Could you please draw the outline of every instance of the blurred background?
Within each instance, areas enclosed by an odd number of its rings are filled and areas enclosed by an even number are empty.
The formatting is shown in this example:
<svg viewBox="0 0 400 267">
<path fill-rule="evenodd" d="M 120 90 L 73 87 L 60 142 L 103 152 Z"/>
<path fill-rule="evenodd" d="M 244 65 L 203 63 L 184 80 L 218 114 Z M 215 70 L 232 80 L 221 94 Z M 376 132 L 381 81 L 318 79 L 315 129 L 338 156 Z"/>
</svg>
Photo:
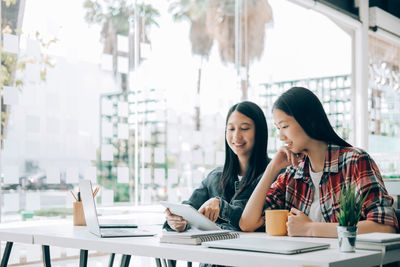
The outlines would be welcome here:
<svg viewBox="0 0 400 267">
<path fill-rule="evenodd" d="M 2 0 L 1 5 L 2 48 L 1 53 L 1 203 L 0 222 L 71 217 L 73 198 L 70 191 L 77 193 L 78 179 L 89 179 L 101 188 L 97 197 L 98 207 L 152 207 L 162 200 L 177 202 L 187 199 L 212 169 L 223 164 L 225 116 L 230 106 L 242 100 L 251 100 L 262 107 L 268 120 L 269 132 L 268 152 L 271 158 L 280 144 L 271 114 L 272 104 L 281 93 L 293 86 L 304 86 L 314 91 L 320 98 L 332 124 L 340 135 L 352 144 L 368 151 L 377 163 L 392 195 L 400 195 L 400 188 L 396 182 L 400 177 L 400 65 L 400 2 L 392 0 L 381 1 L 223 0 L 138 0 L 134 1 L 88 0 L 57 1 L 47 0 Z"/>
</svg>

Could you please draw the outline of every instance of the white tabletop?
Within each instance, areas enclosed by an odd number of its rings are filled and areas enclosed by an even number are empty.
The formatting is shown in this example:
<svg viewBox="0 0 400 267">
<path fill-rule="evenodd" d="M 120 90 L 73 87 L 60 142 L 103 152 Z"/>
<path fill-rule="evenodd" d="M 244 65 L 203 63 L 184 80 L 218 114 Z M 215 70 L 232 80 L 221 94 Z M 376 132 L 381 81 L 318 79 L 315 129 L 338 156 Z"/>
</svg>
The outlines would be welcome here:
<svg viewBox="0 0 400 267">
<path fill-rule="evenodd" d="M 104 238 L 100 238 L 88 232 L 86 227 L 73 227 L 70 222 L 56 224 L 30 227 L 17 227 L 4 229 L 0 229 L 0 239 L 9 241 L 29 243 L 22 239 L 23 236 L 28 237 L 33 235 L 33 243 L 43 245 L 55 246 L 100 251 L 104 252 L 161 258 L 237 266 L 302 266 L 306 265 L 321 266 L 375 266 L 380 264 L 381 254 L 377 251 L 358 250 L 354 253 L 340 253 L 338 249 L 337 239 L 315 238 L 271 237 L 263 233 L 245 233 L 241 234 L 241 238 L 253 237 L 275 239 L 285 239 L 302 240 L 332 244 L 330 249 L 293 255 L 284 255 L 208 248 L 200 246 L 169 244 L 159 243 L 159 237 Z M 151 230 L 157 230 L 161 235 L 161 225 L 144 227 Z M 14 237 L 18 235 L 21 239 Z"/>
<path fill-rule="evenodd" d="M 15 242 L 30 244 L 34 244 L 33 235 L 33 234 L 28 231 L 24 229 L 15 229 L 11 231 L 6 231 L 0 230 L 0 240 L 4 241 Z"/>
</svg>

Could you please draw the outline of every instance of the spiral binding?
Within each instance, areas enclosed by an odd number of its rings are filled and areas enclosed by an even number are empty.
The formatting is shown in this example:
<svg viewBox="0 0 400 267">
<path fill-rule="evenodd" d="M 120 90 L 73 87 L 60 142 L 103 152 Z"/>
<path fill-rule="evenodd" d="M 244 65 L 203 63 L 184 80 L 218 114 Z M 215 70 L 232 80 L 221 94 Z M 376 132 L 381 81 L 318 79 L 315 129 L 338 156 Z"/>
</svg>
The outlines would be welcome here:
<svg viewBox="0 0 400 267">
<path fill-rule="evenodd" d="M 230 232 L 232 233 L 215 234 L 203 236 L 200 236 L 199 239 L 202 242 L 212 241 L 221 240 L 230 239 L 239 238 L 240 234 L 236 232 Z"/>
</svg>

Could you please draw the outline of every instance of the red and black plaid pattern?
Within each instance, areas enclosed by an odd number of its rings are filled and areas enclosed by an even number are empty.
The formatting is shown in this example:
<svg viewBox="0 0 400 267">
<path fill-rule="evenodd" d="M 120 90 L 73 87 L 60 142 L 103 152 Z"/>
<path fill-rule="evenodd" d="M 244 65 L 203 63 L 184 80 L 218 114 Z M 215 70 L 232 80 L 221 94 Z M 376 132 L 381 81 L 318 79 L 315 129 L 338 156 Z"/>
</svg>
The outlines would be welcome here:
<svg viewBox="0 0 400 267">
<path fill-rule="evenodd" d="M 398 230 L 398 224 L 393 206 L 393 198 L 388 194 L 378 168 L 376 164 L 370 156 L 364 151 L 360 149 L 352 147 L 341 147 L 334 145 L 329 145 L 325 157 L 325 165 L 319 187 L 320 193 L 320 201 L 322 216 L 326 222 L 337 222 L 337 218 L 336 213 L 340 205 L 339 200 L 340 190 L 344 185 L 355 184 L 358 196 L 363 196 L 369 191 L 368 196 L 362 208 L 362 216 L 361 220 L 370 220 L 378 223 L 395 226 Z M 266 197 L 266 201 L 265 208 L 278 209 L 289 209 L 293 207 L 309 215 L 315 189 L 309 174 L 309 158 L 305 157 L 300 163 L 297 169 L 292 166 L 288 166 L 285 173 L 282 173 L 272 185 Z"/>
</svg>

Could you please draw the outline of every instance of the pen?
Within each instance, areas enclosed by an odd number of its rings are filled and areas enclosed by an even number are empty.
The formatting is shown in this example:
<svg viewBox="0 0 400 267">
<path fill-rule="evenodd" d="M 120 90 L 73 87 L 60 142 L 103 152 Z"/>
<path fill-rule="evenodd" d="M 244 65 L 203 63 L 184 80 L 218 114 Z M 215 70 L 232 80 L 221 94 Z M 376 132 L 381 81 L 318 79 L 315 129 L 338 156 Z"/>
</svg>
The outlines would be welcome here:
<svg viewBox="0 0 400 267">
<path fill-rule="evenodd" d="M 80 202 L 81 200 L 80 192 L 78 192 L 77 195 L 77 201 Z"/>
</svg>

